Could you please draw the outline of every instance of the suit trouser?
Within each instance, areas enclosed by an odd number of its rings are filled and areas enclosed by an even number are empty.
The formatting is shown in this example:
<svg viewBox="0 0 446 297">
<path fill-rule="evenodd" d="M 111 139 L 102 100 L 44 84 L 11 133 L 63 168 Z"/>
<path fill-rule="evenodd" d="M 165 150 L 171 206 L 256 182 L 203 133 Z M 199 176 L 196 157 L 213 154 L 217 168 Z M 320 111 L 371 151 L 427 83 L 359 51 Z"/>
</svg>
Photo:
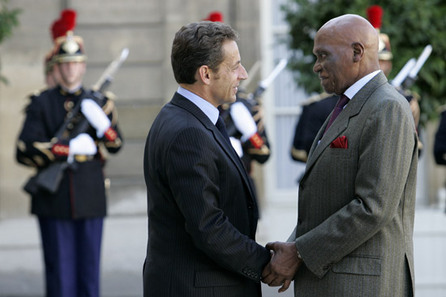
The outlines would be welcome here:
<svg viewBox="0 0 446 297">
<path fill-rule="evenodd" d="M 103 218 L 98 218 L 74 220 L 68 220 L 43 217 L 38 217 L 40 227 L 42 244 L 45 267 L 46 287 L 46 297 L 99 297 L 100 265 L 100 255 L 102 236 L 103 222 Z"/>
</svg>

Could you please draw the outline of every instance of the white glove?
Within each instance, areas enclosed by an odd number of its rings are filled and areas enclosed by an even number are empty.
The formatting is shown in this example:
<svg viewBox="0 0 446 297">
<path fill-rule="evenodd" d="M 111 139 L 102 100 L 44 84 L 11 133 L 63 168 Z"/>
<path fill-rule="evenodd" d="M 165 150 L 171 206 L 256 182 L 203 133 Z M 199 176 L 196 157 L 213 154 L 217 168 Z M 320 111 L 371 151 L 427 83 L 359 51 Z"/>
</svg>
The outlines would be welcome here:
<svg viewBox="0 0 446 297">
<path fill-rule="evenodd" d="M 105 132 L 110 128 L 111 124 L 109 119 L 102 109 L 94 100 L 90 99 L 83 99 L 81 105 L 81 110 L 84 115 L 93 128 L 95 128 L 98 137 L 101 138 L 103 137 Z"/>
<path fill-rule="evenodd" d="M 91 136 L 85 133 L 82 133 L 77 136 L 69 141 L 69 149 L 68 162 L 72 164 L 74 155 L 87 155 L 91 156 L 96 154 L 97 152 L 97 147 L 94 141 Z"/>
<path fill-rule="evenodd" d="M 231 136 L 230 139 L 231 144 L 237 154 L 240 158 L 243 156 L 243 150 L 242 145 L 240 140 L 236 138 Z"/>
<path fill-rule="evenodd" d="M 238 131 L 242 134 L 241 141 L 245 142 L 253 136 L 257 131 L 257 127 L 255 122 L 250 112 L 246 106 L 241 102 L 236 102 L 230 106 L 230 113 L 233 121 Z"/>
</svg>

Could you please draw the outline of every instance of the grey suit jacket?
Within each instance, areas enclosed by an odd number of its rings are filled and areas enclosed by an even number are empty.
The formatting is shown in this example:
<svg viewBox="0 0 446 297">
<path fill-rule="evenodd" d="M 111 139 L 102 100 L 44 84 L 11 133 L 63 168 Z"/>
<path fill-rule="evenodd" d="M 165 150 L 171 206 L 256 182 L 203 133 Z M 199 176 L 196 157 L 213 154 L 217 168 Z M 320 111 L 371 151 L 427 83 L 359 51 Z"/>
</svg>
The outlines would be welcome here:
<svg viewBox="0 0 446 297">
<path fill-rule="evenodd" d="M 144 157 L 144 172 L 147 189 L 149 228 L 147 255 L 144 267 L 144 296 L 182 297 L 235 296 L 260 296 L 260 275 L 270 256 L 268 251 L 254 241 L 258 217 L 257 203 L 248 176 L 235 152 L 215 126 L 199 108 L 187 99 L 176 93 L 171 101 L 163 107 L 152 126 L 147 139 Z"/>
<path fill-rule="evenodd" d="M 295 277 L 295 296 L 392 296 L 406 296 L 413 286 L 413 231 L 417 159 L 417 136 L 412 115 L 406 99 L 400 95 L 381 72 L 370 81 L 356 94 L 323 136 L 327 120 L 320 130 L 311 148 L 305 172 L 299 186 L 298 221 L 293 237 L 305 264 L 299 270 Z M 336 139 L 343 136 L 347 139 L 347 146 L 335 147 Z"/>
</svg>

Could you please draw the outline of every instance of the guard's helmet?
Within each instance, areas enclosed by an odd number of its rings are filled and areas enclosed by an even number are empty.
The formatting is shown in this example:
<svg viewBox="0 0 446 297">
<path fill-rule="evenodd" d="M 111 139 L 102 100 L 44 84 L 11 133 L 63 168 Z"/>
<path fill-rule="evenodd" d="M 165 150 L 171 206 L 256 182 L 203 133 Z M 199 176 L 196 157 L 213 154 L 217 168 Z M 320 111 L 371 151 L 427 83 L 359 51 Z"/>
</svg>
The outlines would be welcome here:
<svg viewBox="0 0 446 297">
<path fill-rule="evenodd" d="M 51 30 L 52 36 L 55 46 L 53 50 L 53 59 L 55 63 L 72 62 L 84 62 L 87 58 L 85 54 L 83 43 L 83 39 L 79 36 L 74 36 L 74 30 L 76 23 L 76 11 L 68 9 L 61 12 L 61 19 L 55 21 L 51 26 Z"/>
</svg>

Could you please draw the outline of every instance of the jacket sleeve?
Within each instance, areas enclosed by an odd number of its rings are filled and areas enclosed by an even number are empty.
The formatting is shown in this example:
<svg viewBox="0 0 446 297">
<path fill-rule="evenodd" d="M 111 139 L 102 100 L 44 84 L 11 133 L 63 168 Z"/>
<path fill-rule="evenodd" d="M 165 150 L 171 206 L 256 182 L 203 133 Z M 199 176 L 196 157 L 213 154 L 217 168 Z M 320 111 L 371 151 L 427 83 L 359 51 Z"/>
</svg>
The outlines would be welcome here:
<svg viewBox="0 0 446 297">
<path fill-rule="evenodd" d="M 51 140 L 52 136 L 48 128 L 44 119 L 44 114 L 43 107 L 40 102 L 31 98 L 31 103 L 25 108 L 26 115 L 21 132 L 20 131 L 16 145 L 16 160 L 23 165 L 34 167 L 44 167 L 56 159 L 51 151 L 52 145 Z"/>
<path fill-rule="evenodd" d="M 110 120 L 111 122 L 111 128 L 106 133 L 107 138 L 104 136 L 101 140 L 104 144 L 104 145 L 108 152 L 113 154 L 118 152 L 122 148 L 124 140 L 121 132 L 118 125 L 118 112 L 114 100 L 107 98 L 105 103 L 102 108 Z"/>
</svg>

